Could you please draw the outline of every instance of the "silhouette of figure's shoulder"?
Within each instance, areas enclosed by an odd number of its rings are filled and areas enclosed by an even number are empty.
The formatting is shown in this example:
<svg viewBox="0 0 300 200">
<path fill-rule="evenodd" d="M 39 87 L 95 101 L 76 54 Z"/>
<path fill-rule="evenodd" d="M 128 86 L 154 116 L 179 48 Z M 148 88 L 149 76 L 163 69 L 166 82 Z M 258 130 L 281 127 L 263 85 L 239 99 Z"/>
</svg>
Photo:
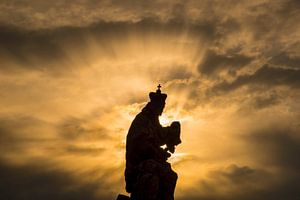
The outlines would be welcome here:
<svg viewBox="0 0 300 200">
<path fill-rule="evenodd" d="M 133 124 L 139 125 L 140 124 L 145 125 L 145 123 L 146 123 L 150 120 L 146 113 L 142 111 L 143 112 L 138 113 L 134 119 L 132 123 Z"/>
</svg>

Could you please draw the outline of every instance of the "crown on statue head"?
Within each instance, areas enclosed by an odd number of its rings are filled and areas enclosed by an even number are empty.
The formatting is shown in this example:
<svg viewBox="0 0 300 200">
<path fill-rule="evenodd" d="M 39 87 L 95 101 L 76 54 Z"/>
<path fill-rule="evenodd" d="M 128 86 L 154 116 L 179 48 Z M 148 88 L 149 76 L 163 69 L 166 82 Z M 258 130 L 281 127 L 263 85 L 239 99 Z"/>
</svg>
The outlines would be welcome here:
<svg viewBox="0 0 300 200">
<path fill-rule="evenodd" d="M 160 103 L 165 102 L 166 98 L 167 98 L 167 94 L 161 93 L 161 86 L 160 83 L 157 87 L 157 88 L 156 92 L 150 92 L 149 95 L 151 102 L 155 102 Z"/>
</svg>

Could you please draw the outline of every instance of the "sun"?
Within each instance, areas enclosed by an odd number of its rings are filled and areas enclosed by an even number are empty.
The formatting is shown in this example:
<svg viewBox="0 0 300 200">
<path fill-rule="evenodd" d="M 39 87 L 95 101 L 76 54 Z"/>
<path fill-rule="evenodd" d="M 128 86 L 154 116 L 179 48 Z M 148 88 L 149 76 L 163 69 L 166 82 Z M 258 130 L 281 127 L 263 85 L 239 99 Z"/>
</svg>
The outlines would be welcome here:
<svg viewBox="0 0 300 200">
<path fill-rule="evenodd" d="M 162 126 L 166 126 L 170 124 L 172 120 L 167 116 L 163 114 L 163 116 L 162 114 L 159 118 L 160 123 Z"/>
</svg>

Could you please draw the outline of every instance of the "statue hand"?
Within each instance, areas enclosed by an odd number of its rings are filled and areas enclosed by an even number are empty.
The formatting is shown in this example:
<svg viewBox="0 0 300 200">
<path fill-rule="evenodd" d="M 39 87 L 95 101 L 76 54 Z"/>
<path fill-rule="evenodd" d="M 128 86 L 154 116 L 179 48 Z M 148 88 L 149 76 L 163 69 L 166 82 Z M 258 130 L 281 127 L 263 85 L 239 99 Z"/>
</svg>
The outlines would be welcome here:
<svg viewBox="0 0 300 200">
<path fill-rule="evenodd" d="M 180 134 L 180 122 L 178 121 L 174 121 L 173 123 L 172 121 L 170 128 L 171 126 L 172 131 L 177 134 Z"/>
<path fill-rule="evenodd" d="M 172 155 L 168 152 L 166 151 L 168 150 L 160 148 L 159 152 L 158 159 L 164 162 Z"/>
<path fill-rule="evenodd" d="M 173 145 L 169 145 L 171 146 L 167 145 L 167 150 L 168 150 L 172 153 L 176 152 L 175 151 L 175 146 Z"/>
<path fill-rule="evenodd" d="M 172 155 L 170 153 L 165 150 L 164 151 L 164 161 L 165 161 Z"/>
<path fill-rule="evenodd" d="M 173 146 L 179 145 L 181 143 L 180 134 L 181 130 L 180 129 L 180 123 L 178 121 L 174 121 L 169 128 L 169 132 L 167 137 L 167 141 L 166 143 L 168 148 L 171 153 L 174 153 L 175 149 L 175 147 Z"/>
</svg>

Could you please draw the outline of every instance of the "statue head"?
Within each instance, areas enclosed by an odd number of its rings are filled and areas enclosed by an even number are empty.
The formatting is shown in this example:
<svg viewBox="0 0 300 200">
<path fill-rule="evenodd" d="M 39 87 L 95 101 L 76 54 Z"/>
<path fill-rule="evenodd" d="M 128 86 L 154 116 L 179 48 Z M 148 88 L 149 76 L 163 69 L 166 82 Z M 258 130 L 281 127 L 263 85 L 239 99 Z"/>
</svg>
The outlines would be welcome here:
<svg viewBox="0 0 300 200">
<path fill-rule="evenodd" d="M 149 103 L 151 106 L 152 111 L 157 115 L 161 115 L 165 106 L 165 101 L 167 97 L 167 94 L 161 93 L 160 87 L 161 89 L 160 83 L 156 92 L 150 92 L 149 95 L 150 101 Z"/>
</svg>

